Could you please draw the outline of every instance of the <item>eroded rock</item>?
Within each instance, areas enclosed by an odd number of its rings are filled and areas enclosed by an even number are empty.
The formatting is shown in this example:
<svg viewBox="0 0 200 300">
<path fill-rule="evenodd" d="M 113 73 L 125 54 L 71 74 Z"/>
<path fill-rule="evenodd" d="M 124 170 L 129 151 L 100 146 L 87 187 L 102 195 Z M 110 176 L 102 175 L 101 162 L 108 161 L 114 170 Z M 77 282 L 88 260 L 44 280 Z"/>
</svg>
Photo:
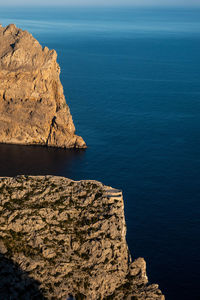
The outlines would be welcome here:
<svg viewBox="0 0 200 300">
<path fill-rule="evenodd" d="M 0 27 L 0 143 L 26 144 L 33 145 L 38 144 L 66 148 L 85 148 L 86 144 L 81 137 L 75 135 L 75 129 L 70 111 L 65 99 L 63 92 L 63 88 L 59 78 L 60 72 L 60 68 L 57 62 L 57 55 L 55 50 L 50 50 L 46 47 L 42 48 L 38 41 L 29 33 L 18 28 L 13 24 L 6 27 Z"/>
<path fill-rule="evenodd" d="M 32 284 L 37 283 L 37 292 L 47 299 L 66 299 L 68 295 L 72 295 L 75 299 L 136 299 L 141 300 L 148 299 L 164 300 L 163 296 L 157 285 L 149 285 L 146 273 L 146 263 L 141 257 L 132 262 L 126 241 L 126 228 L 122 192 L 95 181 L 80 181 L 76 182 L 65 178 L 49 176 L 20 176 L 15 178 L 0 178 L 0 250 L 5 259 L 13 261 L 14 265 L 20 266 L 22 272 L 32 279 Z M 21 288 L 16 288 L 15 279 L 7 291 L 12 299 L 20 299 Z M 5 299 L 5 291 L 0 289 L 0 299 Z M 30 291 L 35 290 L 33 287 Z"/>
</svg>

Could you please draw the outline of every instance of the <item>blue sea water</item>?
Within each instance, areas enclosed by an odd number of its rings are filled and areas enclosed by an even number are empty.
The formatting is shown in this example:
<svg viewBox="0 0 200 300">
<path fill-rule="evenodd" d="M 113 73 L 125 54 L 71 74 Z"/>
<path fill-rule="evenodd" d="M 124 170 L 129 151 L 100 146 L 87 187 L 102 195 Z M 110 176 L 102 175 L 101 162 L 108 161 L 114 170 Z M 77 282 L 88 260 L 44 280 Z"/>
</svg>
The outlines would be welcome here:
<svg viewBox="0 0 200 300">
<path fill-rule="evenodd" d="M 4 25 L 14 23 L 20 27 L 29 31 L 44 45 L 56 49 L 61 70 L 61 78 L 67 101 L 71 110 L 78 134 L 85 138 L 88 146 L 87 151 L 62 150 L 31 147 L 0 145 L 0 176 L 8 176 L 20 174 L 53 174 L 65 176 L 74 179 L 97 179 L 106 184 L 123 190 L 127 225 L 127 239 L 133 259 L 141 255 L 146 259 L 149 280 L 159 284 L 167 300 L 199 300 L 200 249 L 200 84 L 200 9 L 172 8 L 88 8 L 22 8 L 0 7 L 0 22 Z"/>
</svg>

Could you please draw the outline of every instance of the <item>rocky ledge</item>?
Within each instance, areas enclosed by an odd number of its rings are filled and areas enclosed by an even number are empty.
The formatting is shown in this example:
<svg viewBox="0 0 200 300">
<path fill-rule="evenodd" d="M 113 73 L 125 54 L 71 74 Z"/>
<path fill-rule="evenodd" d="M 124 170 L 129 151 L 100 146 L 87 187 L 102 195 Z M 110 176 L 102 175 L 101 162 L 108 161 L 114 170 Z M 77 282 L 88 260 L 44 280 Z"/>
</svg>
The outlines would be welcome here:
<svg viewBox="0 0 200 300">
<path fill-rule="evenodd" d="M 124 206 L 122 192 L 95 181 L 80 181 L 76 182 L 66 178 L 49 176 L 19 176 L 14 178 L 0 178 L 0 299 L 69 299 L 88 299 L 92 300 L 105 299 L 163 300 L 164 297 L 156 284 L 150 285 L 147 278 L 145 261 L 141 257 L 132 262 L 126 241 L 126 227 L 124 215 Z"/>
<path fill-rule="evenodd" d="M 69 108 L 66 103 L 60 78 L 60 68 L 57 62 L 57 55 L 55 50 L 50 50 L 46 47 L 42 48 L 38 41 L 28 32 L 17 28 L 14 24 L 4 27 L 0 26 L 0 143 L 25 144 L 33 145 L 37 144 L 65 148 L 85 148 L 86 144 L 81 137 L 75 135 L 75 129 L 70 112 Z"/>
</svg>

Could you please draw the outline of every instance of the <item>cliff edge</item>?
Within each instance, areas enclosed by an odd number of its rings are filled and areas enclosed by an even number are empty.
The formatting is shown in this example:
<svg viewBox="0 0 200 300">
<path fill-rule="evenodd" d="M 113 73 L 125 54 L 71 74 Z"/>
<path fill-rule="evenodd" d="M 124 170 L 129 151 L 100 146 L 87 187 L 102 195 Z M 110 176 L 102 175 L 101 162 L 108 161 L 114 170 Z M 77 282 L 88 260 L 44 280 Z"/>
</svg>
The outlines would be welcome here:
<svg viewBox="0 0 200 300">
<path fill-rule="evenodd" d="M 0 299 L 69 299 L 105 299 L 164 300 L 164 297 L 156 284 L 150 285 L 147 278 L 145 261 L 141 257 L 132 262 L 126 241 L 126 227 L 124 215 L 124 206 L 122 192 L 95 181 L 80 181 L 76 182 L 66 178 L 50 176 L 18 176 L 14 178 L 0 178 Z"/>
<path fill-rule="evenodd" d="M 0 143 L 7 143 L 31 145 L 37 144 L 65 148 L 85 148 L 86 144 L 81 137 L 75 135 L 75 129 L 70 112 L 69 108 L 66 103 L 60 78 L 60 68 L 57 62 L 57 55 L 55 50 L 50 50 L 46 47 L 42 48 L 38 41 L 28 32 L 17 28 L 14 24 L 4 27 L 0 26 Z"/>
</svg>

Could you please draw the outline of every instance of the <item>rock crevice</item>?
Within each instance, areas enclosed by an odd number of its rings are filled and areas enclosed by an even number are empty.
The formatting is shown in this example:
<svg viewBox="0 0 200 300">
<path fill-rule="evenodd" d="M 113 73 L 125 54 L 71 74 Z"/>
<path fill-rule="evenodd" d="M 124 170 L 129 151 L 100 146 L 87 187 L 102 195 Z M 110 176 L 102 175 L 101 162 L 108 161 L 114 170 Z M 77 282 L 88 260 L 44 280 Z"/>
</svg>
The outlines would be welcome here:
<svg viewBox="0 0 200 300">
<path fill-rule="evenodd" d="M 46 143 L 47 146 L 49 142 L 49 141 L 51 138 L 53 127 L 55 127 L 56 121 L 56 116 L 54 116 L 51 123 L 49 131 L 49 133 Z"/>
</svg>

